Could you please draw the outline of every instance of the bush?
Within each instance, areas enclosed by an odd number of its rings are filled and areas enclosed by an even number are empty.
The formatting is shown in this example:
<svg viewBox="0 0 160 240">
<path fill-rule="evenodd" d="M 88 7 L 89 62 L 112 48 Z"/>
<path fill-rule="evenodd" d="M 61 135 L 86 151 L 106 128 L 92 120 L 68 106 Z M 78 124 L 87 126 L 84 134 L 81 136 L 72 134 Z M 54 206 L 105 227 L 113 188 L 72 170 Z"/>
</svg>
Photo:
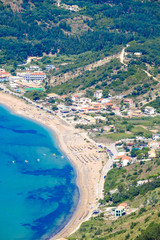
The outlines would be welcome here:
<svg viewBox="0 0 160 240">
<path fill-rule="evenodd" d="M 146 212 L 146 208 L 141 208 L 139 211 L 139 215 L 144 214 L 142 213 Z"/>
<path fill-rule="evenodd" d="M 140 222 L 132 222 L 130 228 L 131 229 L 132 229 Z"/>
<path fill-rule="evenodd" d="M 101 228 L 100 230 L 99 228 L 95 233 L 95 235 L 100 235 L 102 232 Z"/>
<path fill-rule="evenodd" d="M 129 239 L 130 238 L 130 234 L 128 234 L 125 236 L 125 240 Z"/>
<path fill-rule="evenodd" d="M 140 236 L 137 237 L 136 240 L 159 240 L 160 238 L 160 224 L 152 222 L 147 228 L 147 229 L 142 231 Z"/>
</svg>

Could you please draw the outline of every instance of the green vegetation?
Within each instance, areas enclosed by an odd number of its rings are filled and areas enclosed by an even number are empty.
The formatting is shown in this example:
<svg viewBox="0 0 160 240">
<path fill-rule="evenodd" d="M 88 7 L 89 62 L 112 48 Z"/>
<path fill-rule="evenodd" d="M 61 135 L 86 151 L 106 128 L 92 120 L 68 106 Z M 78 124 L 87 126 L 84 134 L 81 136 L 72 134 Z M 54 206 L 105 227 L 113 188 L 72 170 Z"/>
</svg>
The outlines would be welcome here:
<svg viewBox="0 0 160 240">
<path fill-rule="evenodd" d="M 117 60 L 113 60 L 112 62 L 103 66 L 99 67 L 92 71 L 87 71 L 83 73 L 83 74 L 76 78 L 72 79 L 67 82 L 50 89 L 50 91 L 52 91 L 58 94 L 66 94 L 72 92 L 73 92 L 78 88 L 80 88 L 82 90 L 86 88 L 88 88 L 96 84 L 97 83 L 104 81 L 105 83 L 105 85 L 107 85 L 107 78 L 109 78 L 114 70 L 118 70 L 121 66 L 120 62 Z M 96 87 L 100 89 L 104 87 L 102 86 L 98 86 Z M 108 91 L 108 86 L 106 86 L 106 88 Z"/>
<path fill-rule="evenodd" d="M 104 134 L 103 136 L 110 139 L 114 141 L 117 141 L 121 139 L 133 138 L 136 136 L 134 134 L 122 133 L 111 133 L 109 134 Z"/>
<path fill-rule="evenodd" d="M 152 131 L 159 131 L 160 118 L 159 116 L 153 117 L 145 117 L 139 118 L 125 119 L 120 117 L 116 115 L 104 114 L 100 114 L 104 117 L 106 117 L 106 121 L 101 122 L 94 125 L 85 125 L 79 124 L 75 126 L 78 128 L 82 128 L 86 130 L 88 129 L 93 130 L 94 128 L 101 129 L 96 133 L 92 133 L 91 137 L 100 141 L 101 138 L 112 139 L 110 140 L 116 141 L 122 139 L 130 138 L 134 138 L 137 136 L 143 136 L 147 138 L 151 137 L 153 133 Z M 112 125 L 116 128 L 115 129 L 111 129 L 110 132 L 100 131 L 107 125 Z"/>
<path fill-rule="evenodd" d="M 24 95 L 24 96 L 33 100 L 38 100 L 43 99 L 47 96 L 46 93 L 37 91 L 32 91 L 30 92 L 26 92 Z"/>
<path fill-rule="evenodd" d="M 159 52 L 158 46 L 160 45 L 160 39 L 159 37 L 155 39 L 150 40 L 152 39 L 148 39 L 141 42 L 138 42 L 134 41 L 130 43 L 130 45 L 127 49 L 127 51 L 133 53 L 138 52 L 142 53 L 142 54 L 141 58 L 140 58 L 142 62 L 147 63 L 151 65 L 155 64 L 156 65 L 160 65 L 160 61 Z"/>
<path fill-rule="evenodd" d="M 139 186 L 135 186 L 137 185 L 137 181 L 141 179 L 141 176 L 146 176 L 147 174 L 144 173 L 154 173 L 152 172 L 156 173 L 160 171 L 159 163 L 158 161 L 155 165 L 148 163 L 150 164 L 138 165 L 132 165 L 131 168 L 125 169 L 127 168 L 120 169 L 114 168 L 107 174 L 104 187 L 105 192 L 104 200 L 104 204 L 106 200 L 107 202 L 112 201 L 114 205 L 115 204 L 122 202 L 128 200 L 126 199 L 133 200 L 135 196 L 147 194 L 147 192 L 155 189 L 160 187 L 160 180 L 155 177 L 152 182 L 149 182 L 145 184 Z M 117 187 L 119 191 L 112 194 L 109 193 L 109 191 L 114 189 Z M 157 167 L 158 169 L 155 168 Z M 129 170 L 131 171 L 126 171 Z M 147 177 L 148 180 L 148 175 Z"/>
<path fill-rule="evenodd" d="M 150 106 L 156 109 L 157 112 L 160 113 L 160 97 L 157 97 L 156 99 L 148 104 L 147 103 L 144 107 L 146 106 Z"/>
<path fill-rule="evenodd" d="M 150 90 L 156 89 L 157 82 L 149 78 L 146 73 L 140 69 L 134 62 L 129 64 L 127 71 L 123 68 L 118 59 L 115 59 L 110 62 L 100 67 L 96 68 L 91 71 L 83 71 L 82 69 L 82 74 L 78 77 L 77 77 L 59 85 L 50 88 L 49 92 L 54 92 L 61 95 L 65 93 L 66 94 L 74 92 L 78 89 L 80 90 L 89 89 L 94 87 L 95 90 L 99 89 L 103 89 L 103 97 L 107 97 L 109 93 L 115 94 L 124 93 L 129 90 L 132 90 L 132 97 L 135 97 L 145 93 Z"/>
<path fill-rule="evenodd" d="M 160 235 L 160 224 L 158 223 L 156 223 L 152 222 L 147 228 L 146 230 L 143 230 L 141 234 L 139 234 L 141 235 L 137 237 L 136 240 L 150 240 L 148 239 L 153 240 L 158 240 Z"/>
<path fill-rule="evenodd" d="M 43 52 L 48 53 L 55 53 L 59 51 L 62 54 L 79 54 L 88 51 L 101 51 L 107 52 L 115 45 L 125 44 L 132 39 L 132 35 L 123 33 L 119 34 L 115 32 L 110 34 L 108 29 L 98 30 L 98 25 L 94 31 L 85 31 L 85 33 L 81 33 L 78 37 L 73 35 L 70 36 L 63 31 L 71 31 L 71 25 L 65 23 L 67 19 L 76 17 L 83 13 L 70 12 L 70 11 L 57 7 L 52 1 L 48 0 L 41 1 L 37 0 L 27 1 L 29 0 L 23 0 L 23 4 L 21 4 L 22 11 L 13 12 L 8 4 L 7 6 L 0 2 L 0 12 L 1 10 L 0 27 L 1 31 L 0 38 L 1 51 L 0 58 L 0 63 L 10 62 L 16 61 L 20 62 L 24 60 L 29 56 L 42 56 Z M 90 25 L 90 20 L 86 20 L 86 24 Z"/>
<path fill-rule="evenodd" d="M 160 163 L 158 158 L 156 161 L 152 161 L 143 163 L 144 164 L 139 163 L 128 166 L 122 169 L 115 168 L 109 171 L 106 177 L 105 182 L 105 201 L 100 201 L 104 203 L 100 208 L 102 212 L 97 216 L 93 215 L 93 217 L 88 221 L 83 223 L 78 231 L 71 235 L 68 239 L 73 240 L 80 239 L 80 240 L 84 239 L 89 240 L 93 239 L 98 240 L 98 239 L 103 240 L 109 239 L 114 240 L 118 240 L 120 239 L 125 240 L 129 239 L 144 240 L 152 239 L 151 240 L 159 240 L 160 218 L 160 214 L 159 210 L 160 204 L 160 187 L 158 178 L 152 178 L 152 182 L 144 184 L 138 187 L 136 187 L 138 180 L 147 179 L 149 175 L 154 175 L 154 173 L 160 174 Z M 107 214 L 107 206 L 105 202 L 107 198 L 109 198 L 117 196 L 117 200 L 119 195 L 122 199 L 118 202 L 124 201 L 128 203 L 130 211 L 128 214 L 118 218 L 114 218 Z M 126 192 L 130 193 L 129 199 L 125 197 Z M 111 194 L 109 191 L 117 189 L 117 192 Z M 145 172 L 148 168 L 152 169 L 148 172 Z M 136 191 L 136 195 L 134 194 Z"/>
<path fill-rule="evenodd" d="M 159 13 L 160 5 L 159 1 L 143 1 L 125 0 L 121 1 L 115 0 L 87 0 L 77 1 L 67 0 L 65 4 L 76 4 L 82 8 L 80 12 L 72 12 L 56 6 L 55 1 L 45 0 L 41 1 L 37 0 L 23 0 L 21 4 L 17 8 L 17 12 L 13 12 L 9 5 L 4 5 L 2 0 L 0 3 L 0 12 L 1 16 L 0 21 L 0 27 L 1 31 L 0 38 L 1 51 L 0 56 L 0 63 L 3 64 L 7 62 L 19 61 L 20 62 L 24 60 L 29 56 L 42 56 L 43 52 L 50 53 L 50 52 L 55 53 L 58 51 L 62 54 L 71 54 L 71 55 L 83 53 L 90 51 L 96 54 L 97 51 L 102 51 L 105 55 L 112 52 L 109 51 L 117 46 L 122 46 L 129 42 L 135 41 L 135 44 L 132 43 L 130 51 L 138 51 L 138 47 L 142 48 L 144 57 L 148 63 L 148 61 L 159 65 Z M 75 30 L 74 25 L 81 24 L 78 18 L 79 16 L 86 30 L 80 31 Z M 70 35 L 65 33 L 73 33 Z"/>
</svg>

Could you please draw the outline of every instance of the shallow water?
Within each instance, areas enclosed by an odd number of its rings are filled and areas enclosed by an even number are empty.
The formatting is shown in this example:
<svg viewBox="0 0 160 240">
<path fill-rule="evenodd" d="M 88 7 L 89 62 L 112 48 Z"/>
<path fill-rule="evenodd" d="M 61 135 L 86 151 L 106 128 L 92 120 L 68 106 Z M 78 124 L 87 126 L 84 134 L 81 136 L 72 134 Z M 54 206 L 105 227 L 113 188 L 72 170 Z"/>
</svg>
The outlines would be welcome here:
<svg viewBox="0 0 160 240">
<path fill-rule="evenodd" d="M 75 183 L 76 179 L 76 173 L 66 157 L 59 148 L 55 138 L 48 130 L 34 122 L 24 118 L 14 115 L 5 108 L 0 105 L 0 240 L 45 240 L 56 233 L 58 231 L 66 224 L 72 215 L 78 203 L 79 193 Z"/>
</svg>

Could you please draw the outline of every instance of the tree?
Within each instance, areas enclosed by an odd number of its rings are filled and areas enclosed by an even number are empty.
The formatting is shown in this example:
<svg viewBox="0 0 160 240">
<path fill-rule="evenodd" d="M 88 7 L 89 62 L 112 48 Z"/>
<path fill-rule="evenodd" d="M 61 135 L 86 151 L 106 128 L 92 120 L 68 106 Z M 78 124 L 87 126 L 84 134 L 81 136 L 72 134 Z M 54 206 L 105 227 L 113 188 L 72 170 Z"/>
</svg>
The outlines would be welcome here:
<svg viewBox="0 0 160 240">
<path fill-rule="evenodd" d="M 70 97 L 66 97 L 65 99 L 65 103 L 67 106 L 71 106 L 73 102 Z"/>
<path fill-rule="evenodd" d="M 143 155 L 144 154 L 140 153 L 137 155 L 137 159 L 139 160 L 142 159 Z"/>
<path fill-rule="evenodd" d="M 160 233 L 160 224 L 158 223 L 153 222 L 145 229 L 147 230 L 144 230 L 140 233 L 142 234 L 135 239 L 137 240 L 159 240 L 160 238 L 159 239 Z"/>
<path fill-rule="evenodd" d="M 59 110 L 58 109 L 57 105 L 53 105 L 52 108 L 53 111 Z"/>
<path fill-rule="evenodd" d="M 124 185 L 123 184 L 119 184 L 118 187 L 119 194 L 120 193 L 122 193 L 124 189 Z"/>
</svg>

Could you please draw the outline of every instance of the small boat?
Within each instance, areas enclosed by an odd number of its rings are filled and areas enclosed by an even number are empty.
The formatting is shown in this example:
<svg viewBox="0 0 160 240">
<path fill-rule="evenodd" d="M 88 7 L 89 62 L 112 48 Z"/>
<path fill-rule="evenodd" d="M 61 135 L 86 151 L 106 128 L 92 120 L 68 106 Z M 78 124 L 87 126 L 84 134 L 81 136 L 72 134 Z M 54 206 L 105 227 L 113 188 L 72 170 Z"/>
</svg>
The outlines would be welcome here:
<svg viewBox="0 0 160 240">
<path fill-rule="evenodd" d="M 25 163 L 28 163 L 27 159 L 26 161 L 25 159 Z"/>
<path fill-rule="evenodd" d="M 37 162 L 40 162 L 40 159 L 37 159 Z"/>
<path fill-rule="evenodd" d="M 62 160 L 64 157 L 65 156 L 61 156 Z"/>
<path fill-rule="evenodd" d="M 13 165 L 15 162 L 16 161 L 12 161 Z"/>
</svg>

